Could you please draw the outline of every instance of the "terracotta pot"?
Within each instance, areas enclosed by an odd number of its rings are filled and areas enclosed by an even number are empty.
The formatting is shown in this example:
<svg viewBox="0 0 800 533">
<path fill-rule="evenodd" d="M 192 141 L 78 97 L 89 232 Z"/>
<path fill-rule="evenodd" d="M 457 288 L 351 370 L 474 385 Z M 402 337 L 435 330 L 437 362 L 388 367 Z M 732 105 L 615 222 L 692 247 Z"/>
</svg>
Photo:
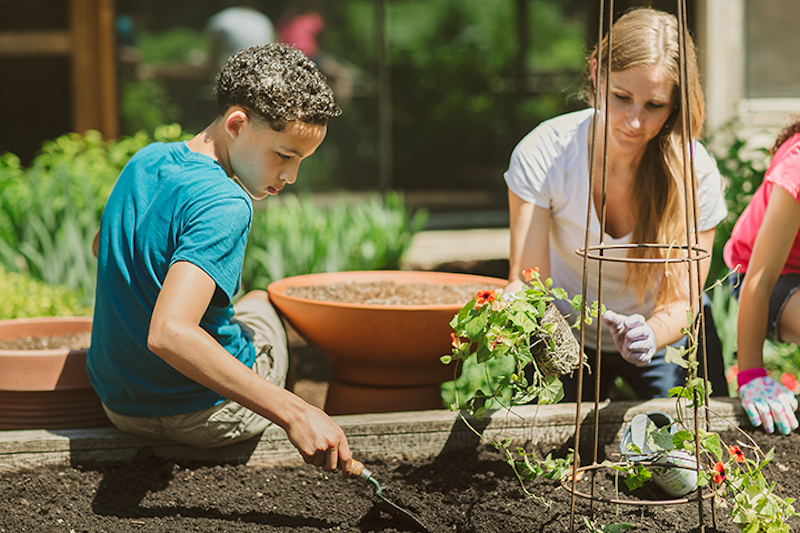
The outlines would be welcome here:
<svg viewBox="0 0 800 533">
<path fill-rule="evenodd" d="M 0 430 L 17 429 L 76 429 L 106 426 L 110 424 L 92 387 L 85 368 L 87 350 L 50 349 L 46 350 L 0 350 L 0 407 Z M 92 317 L 42 317 L 0 321 L 0 340 L 31 336 L 52 336 L 91 331 Z"/>
<path fill-rule="evenodd" d="M 440 363 L 440 356 L 451 352 L 450 321 L 466 302 L 441 305 L 376 305 L 319 301 L 286 295 L 285 291 L 290 287 L 325 285 L 332 283 L 390 281 L 397 283 L 419 283 L 453 285 L 482 282 L 488 288 L 498 288 L 506 285 L 506 280 L 474 275 L 419 271 L 359 271 L 315 274 L 291 277 L 271 283 L 268 288 L 271 301 L 308 342 L 329 358 L 333 377 L 326 402 L 326 411 L 333 414 L 404 411 L 442 408 L 439 385 L 454 378 L 454 367 Z"/>
</svg>

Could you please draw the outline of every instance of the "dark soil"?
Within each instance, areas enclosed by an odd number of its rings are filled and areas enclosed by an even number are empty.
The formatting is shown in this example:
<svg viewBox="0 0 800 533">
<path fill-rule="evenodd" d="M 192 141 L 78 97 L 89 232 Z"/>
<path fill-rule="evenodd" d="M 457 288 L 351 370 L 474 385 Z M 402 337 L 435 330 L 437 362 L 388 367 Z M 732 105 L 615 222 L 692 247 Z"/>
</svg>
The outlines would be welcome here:
<svg viewBox="0 0 800 533">
<path fill-rule="evenodd" d="M 82 332 L 73 334 L 53 336 L 34 336 L 22 337 L 14 339 L 0 339 L 0 350 L 40 350 L 67 349 L 71 350 L 88 349 L 91 339 L 91 332 Z"/>
<path fill-rule="evenodd" d="M 142 451 L 132 461 L 101 466 L 88 464 L 71 467 L 45 468 L 0 477 L 0 532 L 269 532 L 384 532 L 416 531 L 414 525 L 386 512 L 375 500 L 372 485 L 357 479 L 345 480 L 310 466 L 259 468 L 236 465 L 175 464 Z M 528 498 L 499 452 L 487 445 L 477 449 L 414 460 L 385 460 L 375 457 L 361 457 L 386 489 L 385 496 L 415 512 L 431 531 L 499 533 L 561 532 L 570 530 L 570 493 L 557 482 L 541 478 L 525 485 L 538 499 Z M 667 506 L 620 506 L 596 503 L 594 523 L 606 525 L 627 522 L 637 525 L 635 531 L 694 532 L 699 524 L 697 503 Z M 785 496 L 800 495 L 800 432 L 786 437 L 767 435 L 759 431 L 754 434 L 763 448 L 777 448 L 772 471 Z M 709 507 L 706 503 L 706 531 L 739 532 L 724 510 L 718 510 L 718 529 L 712 528 Z M 581 518 L 589 513 L 588 500 L 577 497 L 574 530 L 587 531 Z M 603 469 L 598 476 L 599 496 L 613 495 L 610 471 Z M 646 497 L 664 498 L 663 494 L 638 489 Z M 800 518 L 789 520 L 791 530 L 800 530 Z M 554 450 L 554 456 L 563 456 L 564 450 Z"/>
<path fill-rule="evenodd" d="M 487 289 L 487 285 L 480 283 L 468 283 L 457 285 L 449 285 L 418 283 L 401 284 L 390 281 L 381 281 L 377 282 L 343 282 L 324 285 L 300 286 L 287 288 L 285 293 L 290 296 L 321 301 L 350 303 L 372 305 L 428 305 L 451 304 L 465 304 L 474 298 L 478 291 Z"/>
</svg>

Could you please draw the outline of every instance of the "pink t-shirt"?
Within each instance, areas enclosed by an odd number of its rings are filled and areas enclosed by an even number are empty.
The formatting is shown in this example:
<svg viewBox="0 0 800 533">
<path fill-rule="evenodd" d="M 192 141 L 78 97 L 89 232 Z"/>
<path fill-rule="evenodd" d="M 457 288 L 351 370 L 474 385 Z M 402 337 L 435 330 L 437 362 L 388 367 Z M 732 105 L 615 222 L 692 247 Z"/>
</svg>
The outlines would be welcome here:
<svg viewBox="0 0 800 533">
<path fill-rule="evenodd" d="M 796 134 L 783 143 L 773 157 L 762 184 L 755 193 L 750 203 L 745 209 L 734 226 L 731 237 L 724 247 L 723 255 L 726 265 L 732 269 L 740 264 L 740 272 L 746 272 L 757 235 L 763 221 L 773 186 L 778 185 L 787 191 L 800 203 L 800 134 Z M 781 274 L 800 273 L 800 233 L 795 239 Z"/>
<path fill-rule="evenodd" d="M 280 29 L 280 38 L 285 44 L 293 45 L 310 58 L 316 56 L 319 52 L 316 35 L 324 29 L 324 19 L 317 13 L 312 11 L 297 16 Z"/>
</svg>

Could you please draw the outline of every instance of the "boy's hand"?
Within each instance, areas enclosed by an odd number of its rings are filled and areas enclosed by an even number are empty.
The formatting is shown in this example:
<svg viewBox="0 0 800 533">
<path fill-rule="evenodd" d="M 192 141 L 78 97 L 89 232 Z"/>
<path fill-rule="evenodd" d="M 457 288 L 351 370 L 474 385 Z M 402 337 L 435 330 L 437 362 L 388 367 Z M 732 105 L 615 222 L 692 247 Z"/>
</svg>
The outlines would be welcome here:
<svg viewBox="0 0 800 533">
<path fill-rule="evenodd" d="M 296 447 L 307 464 L 312 464 L 326 471 L 340 469 L 344 478 L 349 477 L 352 466 L 351 462 L 352 456 L 346 436 L 340 426 L 321 410 L 306 403 L 305 408 L 295 421 L 286 428 L 287 435 L 290 441 Z"/>
<path fill-rule="evenodd" d="M 607 310 L 602 317 L 609 329 L 619 352 L 625 360 L 639 367 L 643 367 L 650 363 L 657 347 L 655 333 L 641 314 L 623 315 Z"/>
</svg>

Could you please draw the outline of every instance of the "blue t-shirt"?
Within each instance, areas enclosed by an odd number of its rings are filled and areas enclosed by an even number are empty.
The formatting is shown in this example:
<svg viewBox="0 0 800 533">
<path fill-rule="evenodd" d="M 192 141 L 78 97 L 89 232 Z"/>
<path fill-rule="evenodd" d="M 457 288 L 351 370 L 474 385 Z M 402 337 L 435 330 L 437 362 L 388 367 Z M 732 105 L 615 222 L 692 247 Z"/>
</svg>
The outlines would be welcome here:
<svg viewBox="0 0 800 533">
<path fill-rule="evenodd" d="M 232 298 L 239 289 L 244 252 L 252 220 L 252 204 L 246 194 L 212 158 L 192 151 L 183 143 L 154 143 L 136 153 L 122 171 L 109 197 L 101 219 L 98 258 L 98 276 L 91 345 L 87 358 L 87 369 L 92 383 L 100 398 L 112 412 L 128 416 L 145 417 L 178 415 L 210 407 L 223 401 L 223 397 L 183 375 L 146 348 L 152 312 L 169 267 L 177 261 L 188 261 L 205 271 L 216 283 L 217 289 L 200 325 L 230 353 L 249 367 L 253 365 L 255 352 L 252 342 L 233 318 Z"/>
</svg>

